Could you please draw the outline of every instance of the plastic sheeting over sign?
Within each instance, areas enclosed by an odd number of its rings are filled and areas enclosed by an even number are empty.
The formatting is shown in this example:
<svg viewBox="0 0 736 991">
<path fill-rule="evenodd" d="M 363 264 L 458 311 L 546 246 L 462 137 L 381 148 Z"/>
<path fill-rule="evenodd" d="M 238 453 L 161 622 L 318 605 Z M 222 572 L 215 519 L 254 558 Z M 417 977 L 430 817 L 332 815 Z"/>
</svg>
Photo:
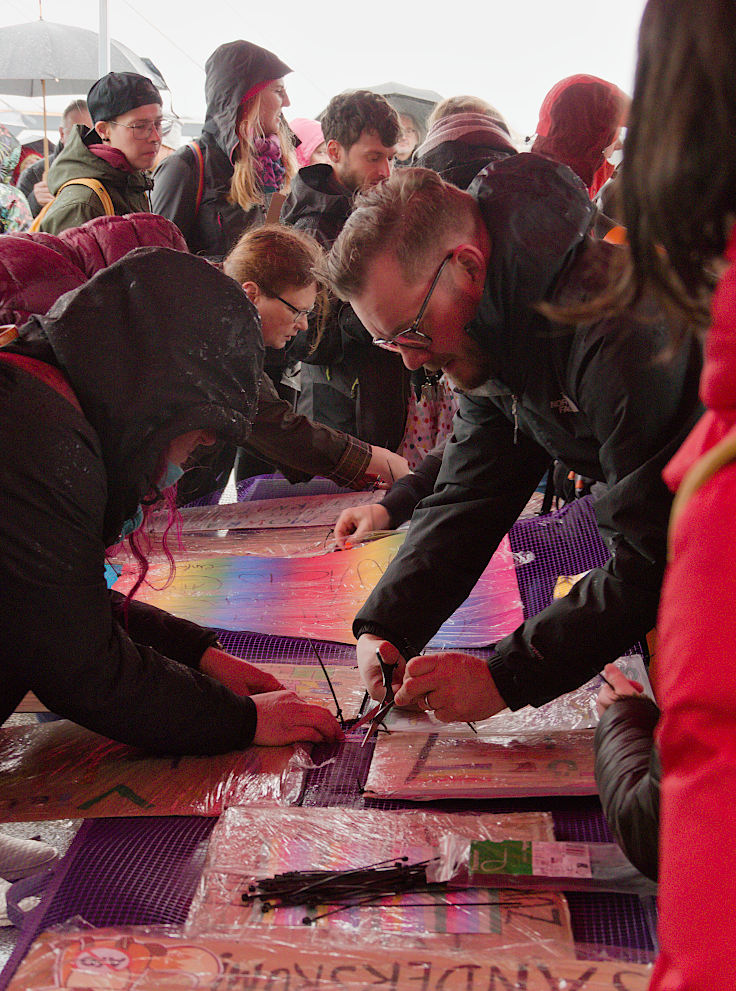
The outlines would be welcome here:
<svg viewBox="0 0 736 991">
<path fill-rule="evenodd" d="M 35 942 L 7 991 L 57 991 L 69 988 L 93 988 L 97 991 L 186 991 L 293 991 L 306 988 L 328 991 L 365 991 L 366 987 L 396 991 L 504 991 L 646 991 L 652 974 L 650 966 L 632 963 L 575 959 L 572 951 L 542 958 L 532 950 L 525 954 L 495 950 L 489 953 L 477 939 L 468 947 L 451 947 L 437 935 L 423 940 L 404 936 L 397 940 L 385 933 L 375 940 L 348 938 L 332 933 L 285 929 L 265 940 L 261 931 L 236 937 L 194 936 L 140 927 L 123 929 L 47 931 Z M 526 926 L 533 930 L 533 912 Z"/>
<path fill-rule="evenodd" d="M 150 757 L 131 747 L 115 742 L 63 719 L 49 724 L 0 728 L 0 817 L 4 821 L 27 821 L 141 815 L 219 815 L 228 805 L 252 802 L 292 803 L 299 799 L 305 768 L 312 765 L 303 747 L 251 747 L 243 751 L 207 757 Z"/>
<path fill-rule="evenodd" d="M 443 737 L 433 733 L 428 736 L 404 733 L 382 734 L 378 736 L 365 788 L 368 797 L 427 801 L 452 798 L 479 799 L 541 795 L 588 795 L 597 793 L 594 772 L 593 730 L 578 730 L 570 732 L 467 737 Z"/>
<path fill-rule="evenodd" d="M 395 556 L 406 535 L 398 533 L 354 549 L 311 558 L 268 558 L 220 557 L 179 561 L 173 582 L 164 588 L 169 572 L 168 565 L 153 564 L 137 598 L 200 624 L 228 630 L 243 630 L 289 636 L 304 636 L 353 644 L 352 620 Z M 442 627 L 430 645 L 439 649 L 480 647 L 496 641 L 514 630 L 524 618 L 508 537 L 504 539 L 468 598 Z M 128 570 L 114 587 L 125 594 L 133 584 L 135 571 Z"/>
</svg>

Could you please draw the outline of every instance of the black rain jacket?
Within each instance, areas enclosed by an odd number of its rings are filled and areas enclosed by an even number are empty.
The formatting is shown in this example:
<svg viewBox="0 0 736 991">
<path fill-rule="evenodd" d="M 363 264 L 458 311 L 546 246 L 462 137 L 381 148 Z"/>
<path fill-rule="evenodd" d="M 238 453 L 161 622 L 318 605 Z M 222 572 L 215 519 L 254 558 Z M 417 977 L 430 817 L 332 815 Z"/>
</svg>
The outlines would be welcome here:
<svg viewBox="0 0 736 991">
<path fill-rule="evenodd" d="M 290 348 L 290 355 L 302 359 L 299 412 L 313 420 L 357 437 L 368 443 L 396 451 L 404 435 L 409 396 L 410 376 L 398 355 L 373 347 L 371 338 L 348 304 L 333 300 L 333 310 L 326 321 L 319 344 L 312 349 L 312 334 L 299 335 Z M 281 221 L 313 235 L 325 249 L 329 249 L 337 238 L 353 208 L 353 196 L 337 179 L 331 165 L 318 164 L 302 168 L 292 182 L 292 189 L 282 208 Z"/>
<path fill-rule="evenodd" d="M 550 323 L 534 306 L 539 300 L 578 301 L 597 291 L 605 278 L 606 252 L 622 249 L 592 242 L 588 233 L 596 212 L 581 184 L 566 167 L 532 154 L 520 154 L 489 166 L 468 190 L 477 200 L 492 241 L 483 297 L 468 331 L 492 358 L 491 380 L 473 394 L 463 394 L 433 493 L 415 509 L 405 544 L 355 619 L 353 633 L 373 632 L 393 642 L 407 658 L 417 654 L 468 595 L 554 456 L 580 474 L 607 483 L 608 491 L 594 505 L 599 528 L 611 555 L 605 567 L 594 569 L 562 599 L 556 601 L 497 644 L 488 665 L 500 693 L 511 709 L 541 704 L 582 684 L 654 627 L 666 555 L 666 534 L 671 498 L 660 473 L 702 412 L 697 395 L 702 352 L 693 337 L 669 361 L 663 358 L 670 331 L 655 306 L 646 299 L 633 310 L 574 330 Z"/>
<path fill-rule="evenodd" d="M 277 79 L 291 72 L 290 68 L 270 52 L 251 43 L 236 41 L 220 46 L 207 61 L 205 91 L 207 106 L 203 130 L 197 141 L 203 156 L 203 191 L 200 206 L 197 210 L 197 193 L 200 177 L 199 157 L 190 146 L 185 145 L 162 161 L 154 175 L 154 187 L 151 195 L 152 209 L 177 224 L 192 252 L 220 262 L 248 228 L 262 224 L 265 219 L 265 205 L 255 205 L 246 211 L 228 200 L 234 168 L 232 159 L 238 143 L 236 131 L 239 106 L 244 96 L 260 83 Z"/>
<path fill-rule="evenodd" d="M 239 697 L 197 670 L 203 651 L 215 641 L 215 633 L 133 600 L 126 625 L 120 596 L 107 590 L 104 576 L 105 548 L 117 541 L 123 522 L 132 516 L 159 473 L 162 456 L 171 440 L 189 431 L 209 428 L 232 443 L 245 442 L 256 407 L 264 348 L 254 311 L 237 285 L 200 258 L 165 248 L 140 248 L 104 270 L 21 327 L 19 340 L 0 352 L 0 434 L 3 438 L 0 493 L 0 635 L 2 646 L 1 722 L 12 712 L 26 691 L 32 690 L 49 709 L 92 730 L 153 753 L 210 754 L 242 747 L 252 741 L 257 716 L 252 700 Z M 35 358 L 36 368 L 62 372 L 81 408 L 37 374 L 15 362 Z"/>
</svg>

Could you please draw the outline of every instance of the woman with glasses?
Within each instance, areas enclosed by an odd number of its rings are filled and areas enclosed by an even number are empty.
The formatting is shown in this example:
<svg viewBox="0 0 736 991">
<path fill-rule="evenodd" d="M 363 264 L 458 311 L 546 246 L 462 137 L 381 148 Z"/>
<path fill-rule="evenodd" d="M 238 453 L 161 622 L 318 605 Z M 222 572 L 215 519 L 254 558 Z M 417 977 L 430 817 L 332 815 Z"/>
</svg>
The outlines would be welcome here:
<svg viewBox="0 0 736 991">
<path fill-rule="evenodd" d="M 406 459 L 382 447 L 374 446 L 294 412 L 290 404 L 279 396 L 271 378 L 265 371 L 261 378 L 258 405 L 247 447 L 238 449 L 236 477 L 239 481 L 257 474 L 270 473 L 276 467 L 293 483 L 318 475 L 329 478 L 342 486 L 360 489 L 374 483 L 386 488 L 409 471 Z M 267 349 L 282 350 L 298 332 L 306 329 L 309 315 L 323 303 L 314 271 L 323 253 L 316 240 L 306 233 L 282 225 L 266 225 L 245 233 L 225 260 L 223 270 L 241 286 L 258 313 L 262 336 Z M 180 480 L 177 497 L 181 504 L 226 486 L 235 458 L 235 448 L 225 445 L 204 458 Z"/>
<path fill-rule="evenodd" d="M 150 212 L 149 192 L 153 185 L 149 172 L 160 148 L 162 138 L 170 129 L 171 121 L 162 115 L 162 98 L 151 80 L 139 74 L 111 72 L 94 83 L 86 99 L 93 125 L 92 130 L 76 125 L 63 149 L 53 162 L 48 175 L 48 187 L 54 198 L 38 222 L 38 230 L 54 234 L 106 214 L 124 215 L 129 213 Z"/>
</svg>

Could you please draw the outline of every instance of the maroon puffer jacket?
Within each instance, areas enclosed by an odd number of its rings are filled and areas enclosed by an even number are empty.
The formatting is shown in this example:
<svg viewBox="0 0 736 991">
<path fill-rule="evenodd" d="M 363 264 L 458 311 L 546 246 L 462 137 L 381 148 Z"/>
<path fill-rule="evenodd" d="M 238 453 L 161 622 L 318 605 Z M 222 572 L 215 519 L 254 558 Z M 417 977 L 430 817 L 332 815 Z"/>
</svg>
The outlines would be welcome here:
<svg viewBox="0 0 736 991">
<path fill-rule="evenodd" d="M 107 216 L 96 218 L 79 227 L 69 229 L 57 236 L 39 232 L 7 234 L 0 237 L 0 324 L 21 324 L 32 314 L 44 314 L 61 295 L 83 284 L 98 271 L 118 260 L 139 246 L 160 246 L 188 252 L 187 244 L 178 228 L 164 217 L 146 212 L 122 216 Z"/>
</svg>

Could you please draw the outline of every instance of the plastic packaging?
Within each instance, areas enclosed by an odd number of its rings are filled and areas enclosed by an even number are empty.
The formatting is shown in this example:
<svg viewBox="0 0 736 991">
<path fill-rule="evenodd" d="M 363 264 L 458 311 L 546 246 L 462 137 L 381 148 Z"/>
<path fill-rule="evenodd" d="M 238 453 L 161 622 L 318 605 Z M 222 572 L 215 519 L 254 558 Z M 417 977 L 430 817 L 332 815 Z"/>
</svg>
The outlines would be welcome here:
<svg viewBox="0 0 736 991">
<path fill-rule="evenodd" d="M 284 927 L 302 928 L 305 915 L 313 917 L 330 910 L 331 906 L 318 907 L 309 914 L 304 907 L 279 909 L 263 914 L 260 902 L 244 903 L 242 897 L 257 878 L 270 878 L 288 871 L 342 870 L 370 866 L 406 855 L 413 864 L 436 856 L 440 837 L 449 829 L 468 838 L 485 839 L 522 835 L 531 838 L 551 838 L 552 819 L 544 812 L 499 816 L 489 814 L 469 815 L 408 810 L 396 812 L 337 809 L 266 809 L 230 808 L 212 833 L 205 870 L 190 910 L 187 932 L 240 932 L 251 925 L 271 932 Z M 564 899 L 516 892 L 511 900 L 494 891 L 469 889 L 460 893 L 408 893 L 327 915 L 317 921 L 317 927 L 363 933 L 486 935 L 490 946 L 537 946 L 540 953 L 559 953 L 573 941 Z"/>
<path fill-rule="evenodd" d="M 376 940 L 316 930 L 272 930 L 265 939 L 262 932 L 235 937 L 181 935 L 168 930 L 140 928 L 48 931 L 40 936 L 10 983 L 7 991 L 56 991 L 61 988 L 84 987 L 105 991 L 207 991 L 357 991 L 364 991 L 368 987 L 401 991 L 485 991 L 647 991 L 652 967 L 621 961 L 575 960 L 572 953 L 553 957 L 491 950 L 475 939 L 465 946 L 457 939 L 402 937 L 399 941 L 384 933 Z"/>
<path fill-rule="evenodd" d="M 352 623 L 355 615 L 397 553 L 406 535 L 400 532 L 353 549 L 314 557 L 287 558 L 228 555 L 207 558 L 195 557 L 177 560 L 176 575 L 168 586 L 169 563 L 152 563 L 146 582 L 136 595 L 140 599 L 205 626 L 229 630 L 243 630 L 288 636 L 302 636 L 353 644 Z M 514 630 L 524 618 L 508 537 L 504 540 L 466 601 L 443 625 L 431 644 L 435 649 L 479 647 L 495 641 Z M 138 569 L 127 566 L 114 588 L 125 593 L 131 588 Z"/>
<path fill-rule="evenodd" d="M 454 886 L 519 888 L 570 891 L 604 891 L 629 893 L 645 896 L 657 895 L 657 884 L 644 876 L 631 864 L 616 844 L 537 841 L 515 838 L 508 840 L 474 840 L 446 833 L 439 842 L 439 859 L 431 864 L 427 874 L 429 880 L 448 883 Z"/>
<path fill-rule="evenodd" d="M 146 756 L 134 748 L 110 740 L 64 719 L 43 725 L 0 728 L 0 819 L 9 821 L 142 815 L 219 815 L 228 805 L 255 802 L 290 804 L 297 801 L 304 781 L 304 747 L 251 747 L 243 751 L 214 756 L 162 758 Z"/>
<path fill-rule="evenodd" d="M 594 777 L 593 730 L 578 730 L 568 732 L 452 737 L 435 734 L 395 733 L 378 735 L 364 790 L 369 797 L 427 801 L 452 798 L 475 799 L 519 797 L 538 795 L 586 795 L 598 793 Z"/>
</svg>

